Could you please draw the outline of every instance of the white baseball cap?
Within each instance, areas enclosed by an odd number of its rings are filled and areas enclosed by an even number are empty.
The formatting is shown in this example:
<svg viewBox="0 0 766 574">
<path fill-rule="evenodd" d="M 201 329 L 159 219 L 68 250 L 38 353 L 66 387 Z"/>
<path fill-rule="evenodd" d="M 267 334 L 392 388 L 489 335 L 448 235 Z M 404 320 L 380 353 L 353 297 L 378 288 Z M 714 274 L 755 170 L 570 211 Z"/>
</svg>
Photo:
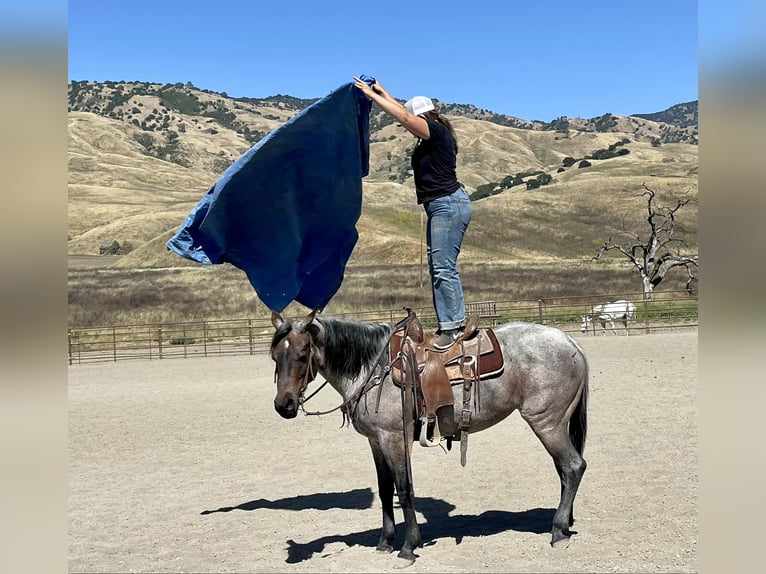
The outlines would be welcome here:
<svg viewBox="0 0 766 574">
<path fill-rule="evenodd" d="M 423 96 L 415 96 L 406 102 L 405 105 L 406 109 L 413 115 L 419 115 L 435 109 L 435 106 L 430 98 Z"/>
</svg>

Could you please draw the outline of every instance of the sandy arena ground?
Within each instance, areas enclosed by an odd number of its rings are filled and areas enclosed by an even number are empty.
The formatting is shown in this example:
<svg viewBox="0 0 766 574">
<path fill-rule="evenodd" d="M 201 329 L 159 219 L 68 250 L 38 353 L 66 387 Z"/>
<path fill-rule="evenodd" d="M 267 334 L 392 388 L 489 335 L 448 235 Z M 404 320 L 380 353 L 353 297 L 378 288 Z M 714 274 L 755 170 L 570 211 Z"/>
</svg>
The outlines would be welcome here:
<svg viewBox="0 0 766 574">
<path fill-rule="evenodd" d="M 367 442 L 351 428 L 340 428 L 341 414 L 282 420 L 273 409 L 273 364 L 267 355 L 126 362 L 69 366 L 69 572 L 395 572 L 403 561 L 374 550 L 382 521 L 374 468 Z M 697 572 L 698 441 L 697 412 L 698 374 L 697 329 L 678 332 L 576 337 L 586 351 L 591 367 L 589 431 L 585 452 L 588 467 L 575 502 L 576 534 L 566 547 L 550 548 L 550 527 L 560 488 L 551 459 L 517 412 L 493 429 L 470 436 L 467 467 L 460 467 L 458 449 L 414 447 L 413 464 L 416 505 L 424 544 L 409 572 Z M 339 397 L 329 386 L 310 402 L 311 410 L 336 407 Z M 399 547 L 403 532 L 401 511 L 396 510 Z"/>
</svg>

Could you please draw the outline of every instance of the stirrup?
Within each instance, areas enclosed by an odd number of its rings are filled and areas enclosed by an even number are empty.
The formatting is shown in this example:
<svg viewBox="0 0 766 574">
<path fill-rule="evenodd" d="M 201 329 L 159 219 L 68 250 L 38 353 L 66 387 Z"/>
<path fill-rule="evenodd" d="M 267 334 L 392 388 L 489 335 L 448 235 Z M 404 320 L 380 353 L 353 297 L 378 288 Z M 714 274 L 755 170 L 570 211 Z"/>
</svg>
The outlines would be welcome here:
<svg viewBox="0 0 766 574">
<path fill-rule="evenodd" d="M 421 418 L 421 427 L 419 435 L 419 441 L 422 447 L 432 447 L 439 446 L 442 437 L 439 430 L 438 419 L 434 418 L 429 422 L 427 415 L 422 417 Z M 432 430 L 432 435 L 430 439 L 428 438 L 429 428 Z"/>
</svg>

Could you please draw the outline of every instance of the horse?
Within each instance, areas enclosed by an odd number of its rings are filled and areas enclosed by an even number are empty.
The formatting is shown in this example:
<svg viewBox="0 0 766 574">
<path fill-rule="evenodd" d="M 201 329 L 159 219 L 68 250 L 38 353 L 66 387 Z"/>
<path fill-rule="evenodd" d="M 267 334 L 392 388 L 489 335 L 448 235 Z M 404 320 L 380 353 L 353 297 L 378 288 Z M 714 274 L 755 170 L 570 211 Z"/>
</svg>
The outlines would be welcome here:
<svg viewBox="0 0 766 574">
<path fill-rule="evenodd" d="M 414 563 L 421 538 L 414 508 L 410 461 L 413 443 L 420 426 L 414 411 L 407 408 L 403 390 L 392 381 L 389 347 L 396 325 L 380 322 L 363 322 L 335 316 L 318 315 L 315 309 L 306 318 L 286 319 L 272 311 L 273 336 L 270 350 L 275 366 L 276 392 L 273 407 L 282 418 L 293 419 L 301 410 L 307 414 L 327 414 L 306 412 L 303 407 L 307 386 L 319 374 L 341 395 L 344 423 L 350 422 L 356 431 L 368 439 L 376 470 L 379 500 L 382 506 L 382 527 L 376 551 L 394 552 L 395 528 L 393 496 L 396 491 L 404 517 L 405 532 L 403 544 L 396 557 Z M 500 422 L 517 409 L 551 456 L 560 480 L 560 500 L 552 522 L 550 546 L 555 546 L 577 533 L 569 528 L 574 524 L 573 503 L 586 467 L 583 452 L 586 439 L 589 368 L 585 353 L 572 338 L 559 329 L 538 324 L 513 321 L 492 328 L 502 351 L 504 368 L 500 374 L 477 382 L 480 388 L 480 403 L 476 404 L 477 394 L 470 400 L 470 433 L 480 432 Z M 462 384 L 452 386 L 456 406 L 466 407 Z"/>
<path fill-rule="evenodd" d="M 592 320 L 598 320 L 601 326 L 602 331 L 602 335 L 606 335 L 606 323 L 609 323 L 610 327 L 614 334 L 617 334 L 615 327 L 614 321 L 618 320 L 622 322 L 625 328 L 626 335 L 629 335 L 629 321 L 632 321 L 635 315 L 636 309 L 635 305 L 631 302 L 626 300 L 618 300 L 613 302 L 601 304 L 593 307 L 581 318 L 581 325 L 580 329 L 583 333 L 587 331 Z"/>
</svg>

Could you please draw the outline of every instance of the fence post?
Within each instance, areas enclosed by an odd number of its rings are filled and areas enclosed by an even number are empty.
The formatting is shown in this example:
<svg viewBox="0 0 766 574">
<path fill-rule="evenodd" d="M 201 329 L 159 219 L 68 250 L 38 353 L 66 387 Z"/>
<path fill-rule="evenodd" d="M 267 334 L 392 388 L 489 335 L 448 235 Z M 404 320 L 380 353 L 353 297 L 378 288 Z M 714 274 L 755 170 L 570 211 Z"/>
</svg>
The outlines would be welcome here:
<svg viewBox="0 0 766 574">
<path fill-rule="evenodd" d="M 204 356 L 207 357 L 207 336 L 206 321 L 203 321 L 203 340 Z"/>
<path fill-rule="evenodd" d="M 112 332 L 113 354 L 113 359 L 115 363 L 117 360 L 117 353 L 116 332 L 116 328 L 114 325 L 112 328 Z"/>
<path fill-rule="evenodd" d="M 543 301 L 542 299 L 538 299 L 538 319 L 540 324 L 544 324 L 543 319 Z"/>
<path fill-rule="evenodd" d="M 68 332 L 68 359 L 69 365 L 73 365 L 73 361 L 72 340 L 72 334 L 70 329 Z"/>
<path fill-rule="evenodd" d="M 642 299 L 643 300 L 644 316 L 645 333 L 648 334 L 650 333 L 649 321 L 648 306 L 648 302 L 645 292 Z"/>
<path fill-rule="evenodd" d="M 162 354 L 163 349 L 162 344 L 162 329 L 161 325 L 159 326 L 158 327 L 158 358 L 161 359 L 163 358 L 163 352 Z"/>
<path fill-rule="evenodd" d="M 250 355 L 254 355 L 253 340 L 253 334 L 252 319 L 248 319 L 248 329 L 249 349 Z"/>
</svg>

